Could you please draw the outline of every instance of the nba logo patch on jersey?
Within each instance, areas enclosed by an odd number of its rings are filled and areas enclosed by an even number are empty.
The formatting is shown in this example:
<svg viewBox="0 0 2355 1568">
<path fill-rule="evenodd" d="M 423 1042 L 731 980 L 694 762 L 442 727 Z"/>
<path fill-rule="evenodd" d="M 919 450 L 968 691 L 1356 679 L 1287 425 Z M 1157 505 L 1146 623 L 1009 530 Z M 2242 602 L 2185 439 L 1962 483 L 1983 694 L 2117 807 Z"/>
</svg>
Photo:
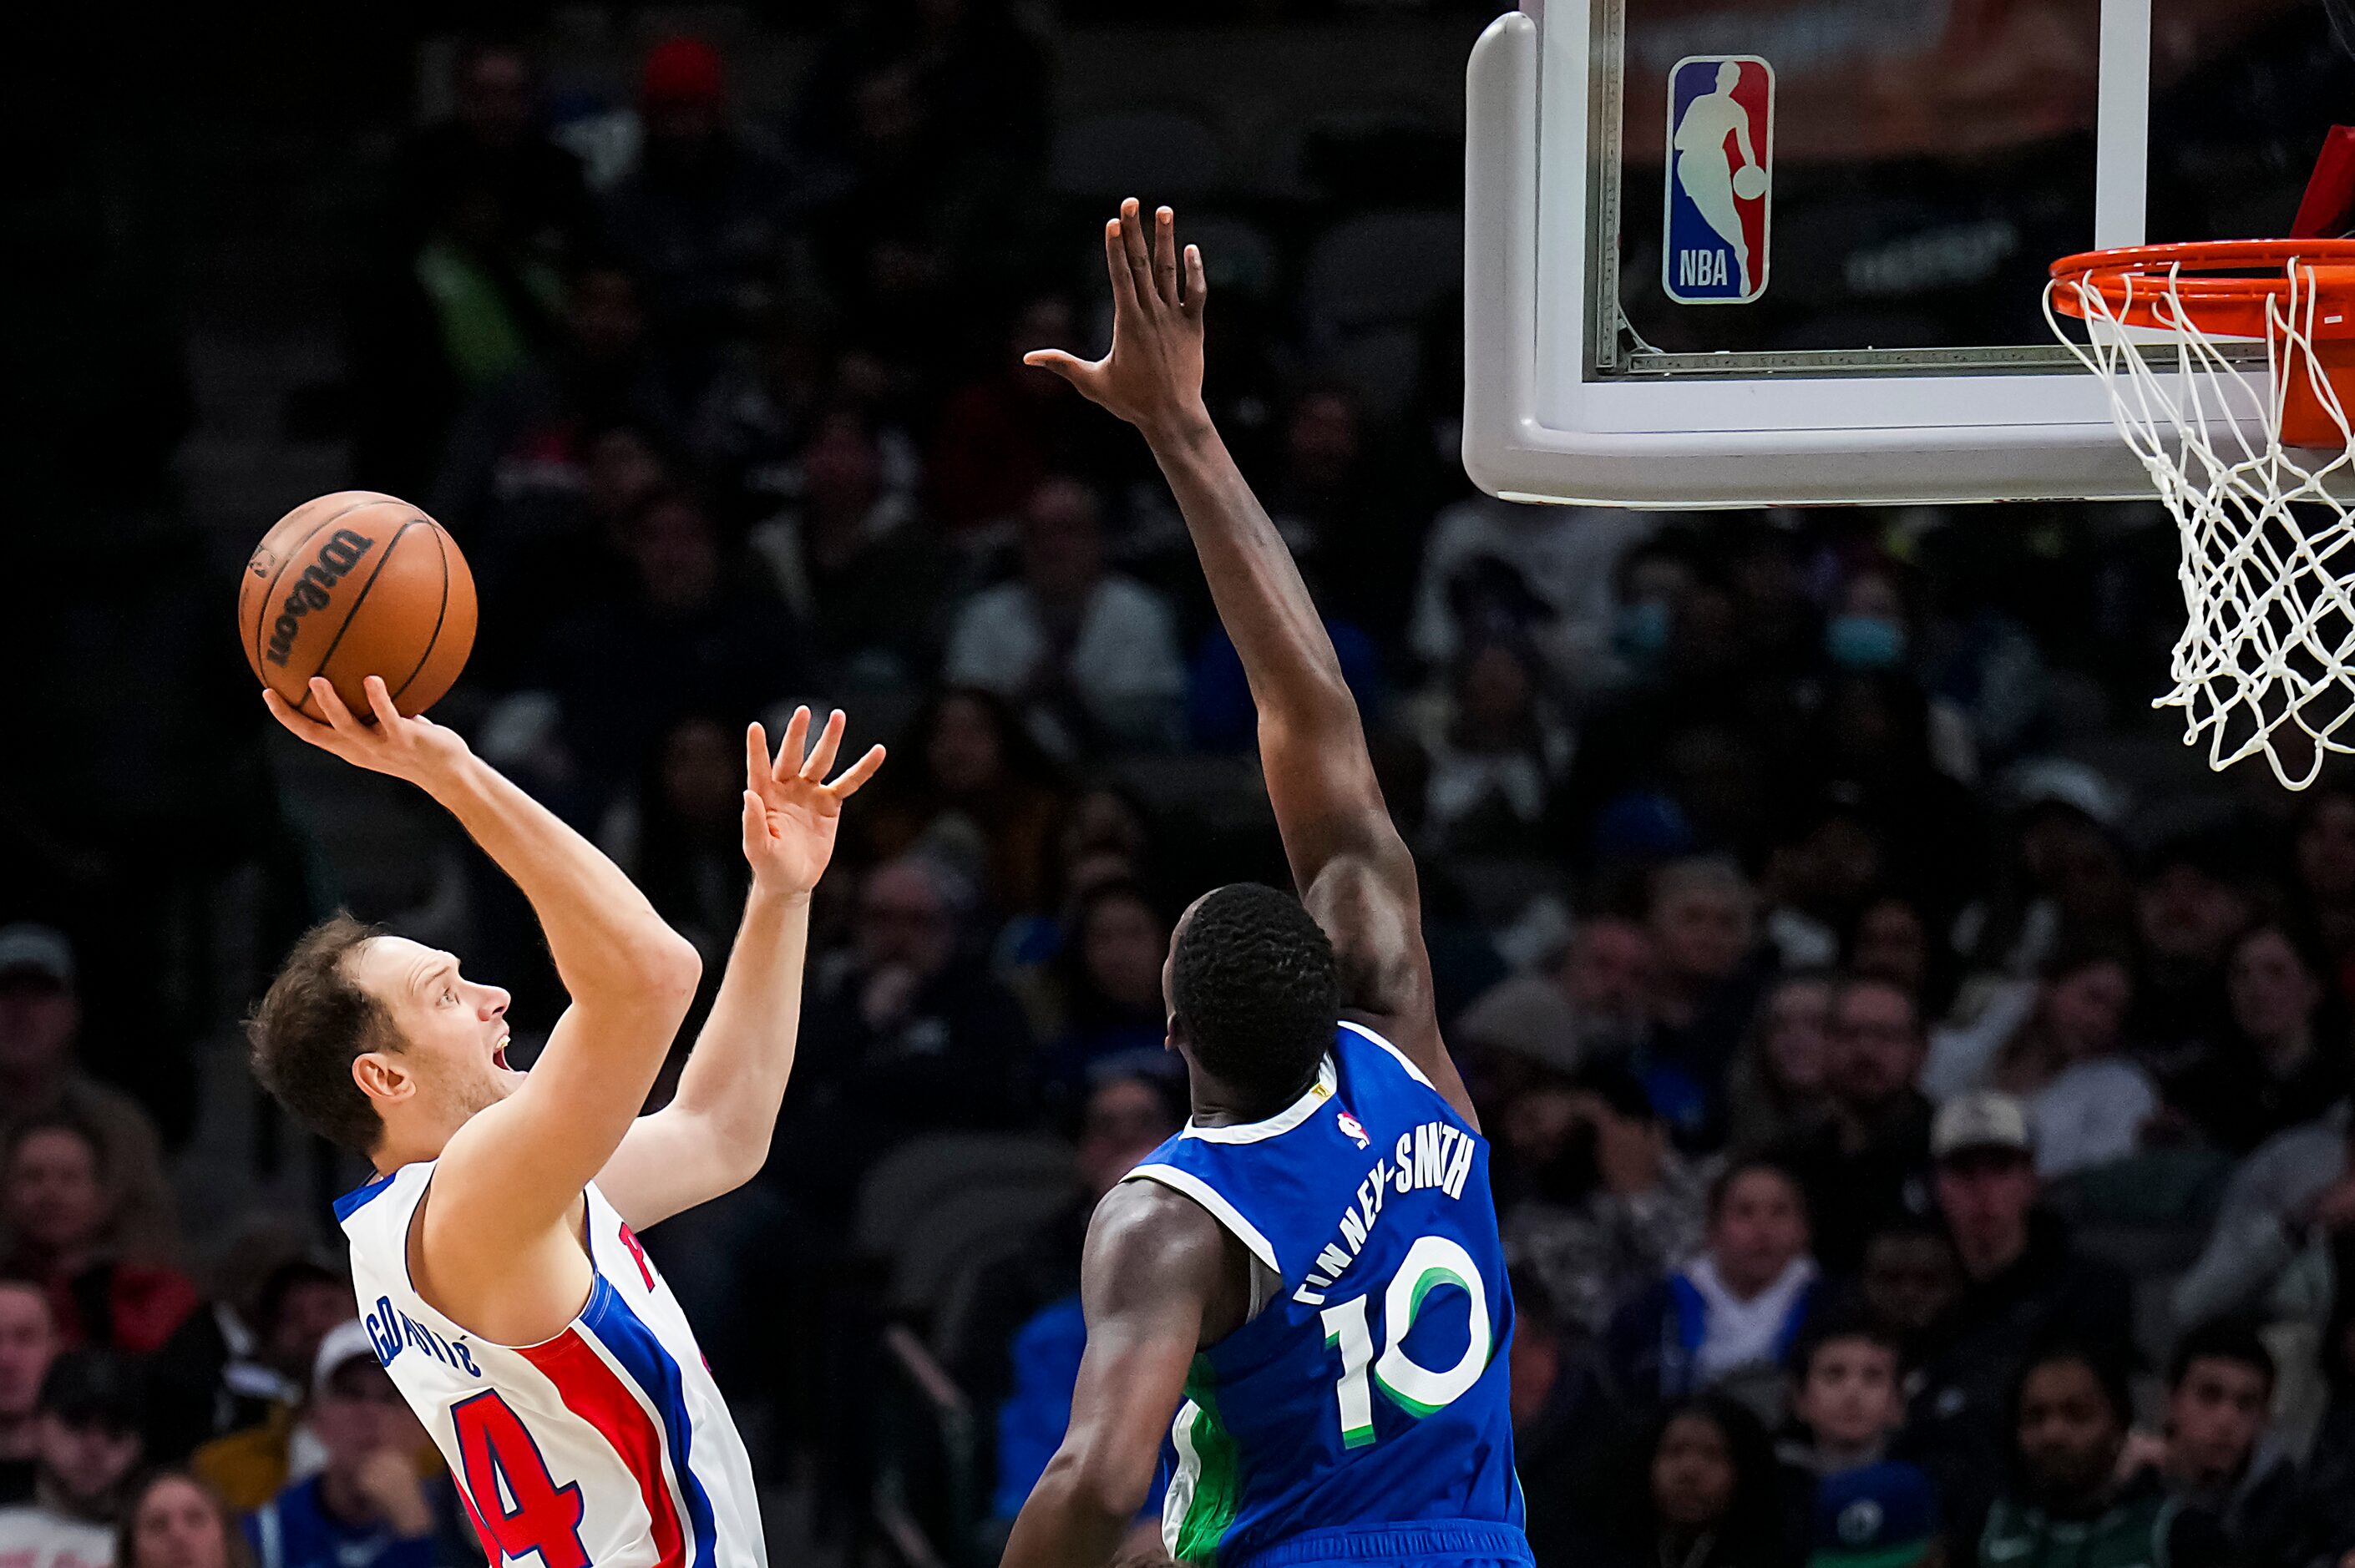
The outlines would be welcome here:
<svg viewBox="0 0 2355 1568">
<path fill-rule="evenodd" d="M 1689 56 L 1677 62 L 1669 76 L 1662 287 L 1671 300 L 1683 303 L 1742 303 L 1759 299 L 1768 283 L 1774 81 L 1772 68 L 1761 58 L 1747 56 Z"/>
<path fill-rule="evenodd" d="M 1350 1113 L 1345 1110 L 1337 1113 L 1337 1124 L 1340 1131 L 1354 1141 L 1359 1150 L 1369 1148 L 1369 1139 L 1363 1127 Z"/>
</svg>

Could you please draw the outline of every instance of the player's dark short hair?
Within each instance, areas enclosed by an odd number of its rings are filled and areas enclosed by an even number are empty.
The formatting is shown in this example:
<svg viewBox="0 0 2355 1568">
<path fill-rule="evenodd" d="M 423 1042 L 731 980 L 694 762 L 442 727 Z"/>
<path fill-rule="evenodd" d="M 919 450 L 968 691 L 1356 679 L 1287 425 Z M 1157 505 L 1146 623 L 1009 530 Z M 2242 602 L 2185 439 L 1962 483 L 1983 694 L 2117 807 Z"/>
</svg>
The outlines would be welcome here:
<svg viewBox="0 0 2355 1568">
<path fill-rule="evenodd" d="M 1185 1029 L 1196 1064 L 1221 1083 L 1245 1095 L 1254 1107 L 1273 1111 L 1302 1093 L 1332 1044 L 1340 1005 L 1338 968 L 1331 942 L 1298 900 L 1270 886 L 1246 883 L 1220 887 L 1200 899 L 1181 927 L 1174 948 L 1171 988 L 1174 1012 Z"/>
<path fill-rule="evenodd" d="M 384 1132 L 381 1117 L 353 1078 L 351 1064 L 364 1051 L 398 1047 L 399 1035 L 386 1007 L 354 980 L 346 967 L 353 952 L 383 931 L 340 911 L 304 934 L 290 953 L 246 1025 L 254 1075 L 295 1121 L 334 1143 L 366 1156 Z"/>
<path fill-rule="evenodd" d="M 2169 1365 L 2166 1386 L 2171 1391 L 2179 1389 L 2194 1363 L 2203 1360 L 2225 1361 L 2257 1371 L 2269 1390 L 2277 1378 L 2277 1365 L 2253 1319 L 2237 1317 L 2223 1317 L 2197 1324 L 2179 1339 Z"/>
</svg>

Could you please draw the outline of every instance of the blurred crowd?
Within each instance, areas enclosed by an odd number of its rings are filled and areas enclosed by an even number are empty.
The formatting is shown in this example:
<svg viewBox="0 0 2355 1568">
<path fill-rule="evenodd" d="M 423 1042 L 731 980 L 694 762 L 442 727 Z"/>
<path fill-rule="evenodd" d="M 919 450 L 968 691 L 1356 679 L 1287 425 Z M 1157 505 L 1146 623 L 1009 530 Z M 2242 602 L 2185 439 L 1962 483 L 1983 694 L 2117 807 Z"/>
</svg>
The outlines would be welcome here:
<svg viewBox="0 0 2355 1568">
<path fill-rule="evenodd" d="M 1400 824 L 1417 852 L 1443 1021 L 1488 1130 L 1518 1314 L 1511 1354 L 1519 1459 L 1540 1568 L 1906 1568 L 1916 1562 L 2335 1565 L 2355 1544 L 2355 786 L 2330 777 L 2302 797 L 2172 794 L 2142 711 L 2174 631 L 2173 537 L 2153 509 L 1760 513 L 1671 517 L 1511 506 L 1473 493 L 1455 461 L 1456 302 L 1429 312 L 1379 377 L 1321 355 L 1289 302 L 1285 236 L 1350 216 L 1340 196 L 1312 211 L 1179 213 L 1277 238 L 1272 270 L 1233 266 L 1209 238 L 1211 406 L 1325 610 Z M 922 0 L 833 33 L 783 122 L 739 112 L 727 57 L 693 36 L 655 43 L 600 141 L 556 136 L 532 56 L 479 41 L 455 55 L 448 116 L 410 132 L 391 161 L 351 334 L 354 484 L 417 497 L 466 549 L 485 608 L 472 665 L 437 717 L 610 851 L 719 974 L 747 883 L 737 839 L 742 725 L 800 701 L 840 705 L 893 759 L 853 809 L 819 908 L 799 1059 L 769 1169 L 751 1187 L 649 1234 L 770 1477 L 811 1489 L 821 1531 L 858 1533 L 878 1496 L 898 1499 L 954 1563 L 984 1556 L 1060 1439 L 1080 1347 L 1078 1252 L 1092 1202 L 1184 1118 L 1182 1070 L 1164 1049 L 1160 969 L 1174 911 L 1217 882 L 1285 876 L 1253 765 L 1252 698 L 1142 443 L 1018 353 L 1098 349 L 1107 322 L 1091 245 L 1103 210 L 1050 187 L 1049 52 L 1016 14 L 987 0 Z M 113 1001 L 64 934 L 27 921 L 0 930 L 0 1568 L 439 1568 L 479 1560 L 454 1495 L 373 1358 L 325 1224 L 249 1226 L 201 1260 L 183 1242 L 158 1112 L 176 1096 L 86 1021 Z M 519 1054 L 563 1003 L 526 907 L 487 864 L 453 849 L 398 921 L 513 992 Z"/>
</svg>

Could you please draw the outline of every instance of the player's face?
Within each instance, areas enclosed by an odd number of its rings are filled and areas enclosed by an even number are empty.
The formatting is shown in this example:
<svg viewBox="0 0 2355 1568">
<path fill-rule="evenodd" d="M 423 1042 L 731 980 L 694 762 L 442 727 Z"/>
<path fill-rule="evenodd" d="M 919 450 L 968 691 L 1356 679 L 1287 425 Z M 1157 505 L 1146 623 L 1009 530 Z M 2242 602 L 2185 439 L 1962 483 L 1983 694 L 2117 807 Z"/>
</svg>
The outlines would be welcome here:
<svg viewBox="0 0 2355 1568">
<path fill-rule="evenodd" d="M 401 1049 L 381 1058 L 417 1079 L 418 1101 L 438 1118 L 461 1120 L 510 1095 L 524 1077 L 506 1065 L 508 992 L 465 980 L 453 955 L 402 938 L 387 936 L 362 944 L 348 961 L 353 980 L 385 1005 L 401 1039 Z"/>
</svg>

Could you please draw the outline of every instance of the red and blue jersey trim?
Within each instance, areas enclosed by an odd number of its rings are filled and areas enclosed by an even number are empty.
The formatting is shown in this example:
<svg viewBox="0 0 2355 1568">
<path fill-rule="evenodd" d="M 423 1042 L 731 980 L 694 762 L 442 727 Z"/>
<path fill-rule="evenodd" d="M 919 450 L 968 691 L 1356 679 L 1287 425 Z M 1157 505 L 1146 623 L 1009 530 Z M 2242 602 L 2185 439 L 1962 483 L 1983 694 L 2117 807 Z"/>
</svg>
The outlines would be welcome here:
<svg viewBox="0 0 2355 1568">
<path fill-rule="evenodd" d="M 639 1481 L 661 1568 L 711 1568 L 717 1528 L 709 1499 L 690 1464 L 692 1429 L 679 1366 L 649 1328 L 601 1275 L 580 1320 L 554 1339 L 518 1352 L 554 1384 L 566 1407 L 595 1427 Z M 634 1393 L 590 1342 L 592 1337 L 638 1391 Z M 663 1473 L 666 1456 L 679 1495 L 676 1500 Z"/>
</svg>

